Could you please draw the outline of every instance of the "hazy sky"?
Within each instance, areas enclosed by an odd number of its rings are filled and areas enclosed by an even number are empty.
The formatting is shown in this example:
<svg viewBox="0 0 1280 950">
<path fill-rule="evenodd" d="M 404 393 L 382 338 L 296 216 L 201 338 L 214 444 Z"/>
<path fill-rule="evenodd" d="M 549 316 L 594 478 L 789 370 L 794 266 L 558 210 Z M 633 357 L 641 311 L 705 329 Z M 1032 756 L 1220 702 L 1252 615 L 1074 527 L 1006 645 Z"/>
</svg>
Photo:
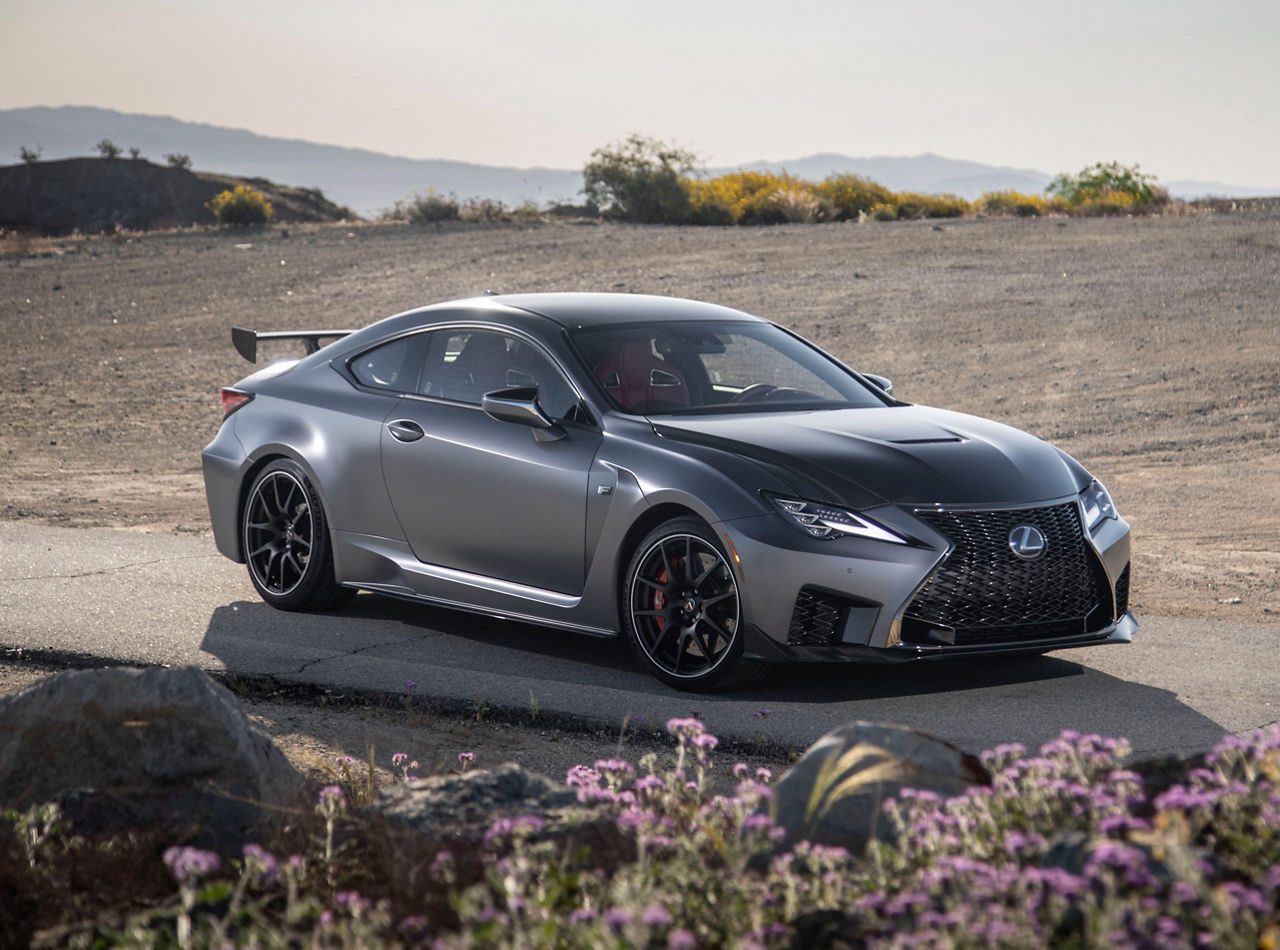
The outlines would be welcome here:
<svg viewBox="0 0 1280 950">
<path fill-rule="evenodd" d="M 1164 180 L 1189 178 L 1280 189 L 1280 0 L 1007 0 L 895 0 L 830 2 L 497 0 L 328 2 L 324 0 L 0 0 L 0 107 L 74 104 L 148 113 L 420 158 L 447 158 L 499 165 L 580 167 L 592 149 L 637 131 L 691 148 L 713 166 L 792 158 L 829 150 L 859 156 L 934 153 L 1056 173 L 1104 160 L 1138 163 Z"/>
</svg>

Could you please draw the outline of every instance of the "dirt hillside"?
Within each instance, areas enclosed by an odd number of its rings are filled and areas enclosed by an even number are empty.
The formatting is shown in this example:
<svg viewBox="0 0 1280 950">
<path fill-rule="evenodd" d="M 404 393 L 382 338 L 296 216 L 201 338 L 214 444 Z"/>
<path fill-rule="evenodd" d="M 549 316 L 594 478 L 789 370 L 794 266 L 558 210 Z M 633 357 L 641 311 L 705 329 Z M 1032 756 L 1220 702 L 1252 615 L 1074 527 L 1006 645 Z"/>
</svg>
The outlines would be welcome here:
<svg viewBox="0 0 1280 950">
<path fill-rule="evenodd" d="M 736 306 L 789 325 L 859 368 L 892 376 L 901 399 L 979 413 L 1026 429 L 1069 450 L 1107 483 L 1134 529 L 1134 602 L 1141 613 L 1276 623 L 1280 610 L 1280 212 L 1264 209 L 1172 218 L 981 220 L 712 229 L 553 224 L 519 227 L 295 226 L 234 235 L 208 231 L 47 241 L 0 240 L 0 325 L 7 352 L 0 364 L 0 516 L 67 525 L 107 525 L 154 531 L 208 532 L 198 453 L 219 426 L 217 389 L 249 373 L 228 340 L 232 324 L 274 329 L 357 326 L 416 305 L 484 291 L 635 290 L 699 298 Z"/>
<path fill-rule="evenodd" d="M 338 221 L 355 215 L 327 200 L 319 190 L 282 186 L 261 178 L 247 179 L 161 166 L 145 160 L 80 158 L 0 167 L 0 228 L 49 235 L 108 232 L 123 229 L 133 231 L 215 224 L 213 215 L 205 205 L 218 193 L 246 184 L 264 195 L 273 204 L 274 220 L 283 223 Z"/>
</svg>

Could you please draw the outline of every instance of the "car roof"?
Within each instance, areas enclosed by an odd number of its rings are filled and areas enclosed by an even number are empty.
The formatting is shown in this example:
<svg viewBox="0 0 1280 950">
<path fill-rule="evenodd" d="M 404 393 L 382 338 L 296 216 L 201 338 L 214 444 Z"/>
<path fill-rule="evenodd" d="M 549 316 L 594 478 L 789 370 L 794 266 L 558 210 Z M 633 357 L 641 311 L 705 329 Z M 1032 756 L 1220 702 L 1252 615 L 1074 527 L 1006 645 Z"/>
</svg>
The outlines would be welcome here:
<svg viewBox="0 0 1280 950">
<path fill-rule="evenodd" d="M 713 321 L 750 321 L 767 322 L 748 313 L 724 306 L 680 298 L 628 293 L 534 293 L 530 294 L 500 295 L 478 298 L 473 302 L 508 307 L 543 316 L 569 329 L 578 329 L 625 323 L 648 323 L 692 320 Z M 455 305 L 474 301 L 457 301 Z"/>
</svg>

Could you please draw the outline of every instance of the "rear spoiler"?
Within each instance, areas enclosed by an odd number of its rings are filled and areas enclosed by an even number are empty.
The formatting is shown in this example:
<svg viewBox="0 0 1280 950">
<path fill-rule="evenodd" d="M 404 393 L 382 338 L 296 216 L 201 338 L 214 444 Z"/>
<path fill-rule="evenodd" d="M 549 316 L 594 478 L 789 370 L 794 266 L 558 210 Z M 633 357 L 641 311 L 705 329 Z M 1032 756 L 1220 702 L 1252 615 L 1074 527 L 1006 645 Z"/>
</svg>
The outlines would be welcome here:
<svg viewBox="0 0 1280 950">
<path fill-rule="evenodd" d="M 256 363 L 258 340 L 279 340 L 294 339 L 303 340 L 307 355 L 317 352 L 321 345 L 320 340 L 326 338 L 340 339 L 356 331 L 352 330 L 270 331 L 257 331 L 240 327 L 233 327 L 231 332 L 233 344 L 238 353 L 251 363 Z"/>
</svg>

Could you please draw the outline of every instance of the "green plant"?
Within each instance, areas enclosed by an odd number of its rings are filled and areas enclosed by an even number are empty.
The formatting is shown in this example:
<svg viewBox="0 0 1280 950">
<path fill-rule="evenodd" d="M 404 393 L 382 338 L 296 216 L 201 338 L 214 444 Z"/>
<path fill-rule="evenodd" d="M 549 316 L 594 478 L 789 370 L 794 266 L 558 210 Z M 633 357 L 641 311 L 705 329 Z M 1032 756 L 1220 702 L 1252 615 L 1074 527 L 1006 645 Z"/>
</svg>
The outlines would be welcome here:
<svg viewBox="0 0 1280 950">
<path fill-rule="evenodd" d="M 103 138 L 95 147 L 101 158 L 108 159 L 116 159 L 121 155 L 122 149 L 109 139 Z"/>
<path fill-rule="evenodd" d="M 33 149 L 22 145 L 19 149 L 19 156 L 22 161 L 27 164 L 33 164 L 39 160 L 42 155 L 42 147 L 38 145 Z"/>
<path fill-rule="evenodd" d="M 272 218 L 274 211 L 270 202 L 260 193 L 245 185 L 240 185 L 231 190 L 223 191 L 205 205 L 213 212 L 219 224 L 223 227 L 264 225 Z"/>
<path fill-rule="evenodd" d="M 192 160 L 189 155 L 180 153 L 169 153 L 165 155 L 165 160 L 170 167 L 178 170 L 187 171 L 191 169 L 192 165 Z"/>
<path fill-rule="evenodd" d="M 595 150 L 584 168 L 584 193 L 590 202 L 601 208 L 604 215 L 615 219 L 648 224 L 678 224 L 690 221 L 691 209 L 683 178 L 695 170 L 696 158 L 693 153 L 642 135 L 634 134 L 622 142 Z"/>
<path fill-rule="evenodd" d="M 1115 161 L 1107 163 L 1099 162 L 1074 174 L 1059 174 L 1046 189 L 1048 194 L 1062 197 L 1073 208 L 1093 203 L 1102 206 L 1116 206 L 1117 202 L 1111 200 L 1112 196 L 1128 196 L 1128 200 L 1120 199 L 1119 205 L 1127 204 L 1131 208 L 1168 203 L 1168 192 L 1159 186 L 1155 177 L 1141 172 L 1138 165 L 1124 166 Z"/>
<path fill-rule="evenodd" d="M 136 161 L 142 159 L 141 149 L 135 146 L 129 148 L 129 154 L 131 159 Z"/>
</svg>

